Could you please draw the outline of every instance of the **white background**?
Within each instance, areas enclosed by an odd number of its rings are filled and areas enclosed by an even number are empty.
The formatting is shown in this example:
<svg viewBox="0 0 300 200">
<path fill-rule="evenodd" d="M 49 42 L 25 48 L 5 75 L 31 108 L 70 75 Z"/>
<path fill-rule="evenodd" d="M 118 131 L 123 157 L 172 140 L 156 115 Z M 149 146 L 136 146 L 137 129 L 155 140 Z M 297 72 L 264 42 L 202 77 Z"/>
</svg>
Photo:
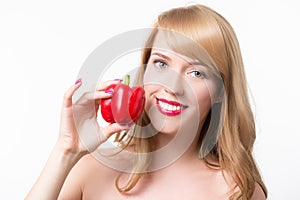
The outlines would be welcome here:
<svg viewBox="0 0 300 200">
<path fill-rule="evenodd" d="M 118 1 L 112 0 L 103 2 L 99 1 L 20 1 L 0 1 L 0 90 L 1 94 L 0 105 L 1 134 L 0 143 L 0 193 L 1 199 L 23 199 L 37 178 L 56 140 L 58 133 L 60 108 L 64 92 L 75 80 L 82 63 L 93 50 L 104 41 L 115 35 L 137 28 L 150 27 L 159 13 L 172 7 L 183 6 L 191 1 L 164 1 L 160 0 L 142 1 Z M 269 199 L 300 199 L 300 150 L 299 105 L 300 99 L 299 88 L 299 56 L 300 37 L 299 24 L 299 3 L 295 0 L 278 1 L 274 0 L 255 1 L 239 1 L 225 0 L 223 1 L 193 1 L 209 6 L 223 15 L 233 26 L 239 39 L 244 59 L 249 86 L 253 97 L 252 101 L 257 123 L 257 139 L 254 149 L 255 156 L 261 172 L 269 191 Z"/>
</svg>

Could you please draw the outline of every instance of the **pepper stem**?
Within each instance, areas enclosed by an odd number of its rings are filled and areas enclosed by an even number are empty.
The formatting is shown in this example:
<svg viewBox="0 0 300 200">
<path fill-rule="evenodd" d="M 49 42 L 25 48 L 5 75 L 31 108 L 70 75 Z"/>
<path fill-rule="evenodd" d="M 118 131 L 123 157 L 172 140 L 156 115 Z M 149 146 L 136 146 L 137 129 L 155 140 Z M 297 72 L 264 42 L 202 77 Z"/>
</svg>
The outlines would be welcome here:
<svg viewBox="0 0 300 200">
<path fill-rule="evenodd" d="M 130 83 L 130 77 L 127 73 L 127 75 L 125 75 L 124 80 L 124 84 L 129 85 Z"/>
</svg>

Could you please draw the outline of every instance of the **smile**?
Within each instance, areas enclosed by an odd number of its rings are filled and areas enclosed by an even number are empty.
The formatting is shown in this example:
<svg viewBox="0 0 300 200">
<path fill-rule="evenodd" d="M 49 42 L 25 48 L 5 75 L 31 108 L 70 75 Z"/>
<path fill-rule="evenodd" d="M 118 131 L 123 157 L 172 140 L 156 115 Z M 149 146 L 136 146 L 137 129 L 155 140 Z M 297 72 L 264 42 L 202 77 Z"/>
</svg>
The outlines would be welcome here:
<svg viewBox="0 0 300 200">
<path fill-rule="evenodd" d="M 169 116 L 173 116 L 181 114 L 181 112 L 187 108 L 188 106 L 183 105 L 180 103 L 176 101 L 168 100 L 161 98 L 156 98 L 156 103 L 160 112 L 165 115 Z"/>
</svg>

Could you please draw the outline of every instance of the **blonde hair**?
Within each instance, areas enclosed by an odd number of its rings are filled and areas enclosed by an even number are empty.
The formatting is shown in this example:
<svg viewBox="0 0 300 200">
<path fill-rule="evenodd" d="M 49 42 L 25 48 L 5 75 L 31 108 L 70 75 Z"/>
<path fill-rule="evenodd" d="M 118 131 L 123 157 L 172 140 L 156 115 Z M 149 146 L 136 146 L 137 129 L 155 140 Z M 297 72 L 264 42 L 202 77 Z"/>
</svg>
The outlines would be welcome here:
<svg viewBox="0 0 300 200">
<path fill-rule="evenodd" d="M 238 189 L 236 192 L 231 195 L 230 199 L 250 199 L 253 194 L 255 187 L 255 183 L 259 184 L 267 197 L 267 191 L 252 155 L 253 146 L 256 136 L 254 117 L 250 105 L 247 90 L 246 80 L 241 53 L 237 38 L 233 29 L 229 23 L 219 14 L 207 7 L 200 5 L 193 5 L 188 7 L 176 8 L 162 13 L 158 18 L 149 36 L 142 54 L 142 65 L 137 77 L 137 84 L 142 84 L 143 77 L 146 65 L 150 56 L 152 46 L 157 32 L 157 28 L 161 28 L 178 32 L 190 38 L 206 50 L 217 66 L 222 78 L 225 91 L 225 100 L 221 104 L 222 113 L 220 117 L 223 123 L 219 131 L 218 139 L 212 150 L 203 158 L 209 167 L 217 167 L 227 172 L 234 180 Z M 119 176 L 116 181 L 116 186 L 119 191 L 124 193 L 130 191 L 136 184 L 143 174 L 141 170 L 147 167 L 148 160 L 139 156 L 136 161 L 136 166 L 124 187 L 119 187 Z M 153 150 L 153 145 L 150 139 L 138 138 L 138 130 L 136 129 L 133 134 L 136 137 L 129 137 L 126 142 L 123 136 L 118 136 L 116 140 L 126 145 L 133 144 L 136 152 L 149 152 Z M 149 123 L 148 117 L 144 113 L 142 119 L 137 123 L 142 126 Z M 201 132 L 201 138 L 199 142 L 201 144 L 206 133 L 204 127 Z M 208 116 L 204 124 L 210 124 L 210 119 Z"/>
</svg>

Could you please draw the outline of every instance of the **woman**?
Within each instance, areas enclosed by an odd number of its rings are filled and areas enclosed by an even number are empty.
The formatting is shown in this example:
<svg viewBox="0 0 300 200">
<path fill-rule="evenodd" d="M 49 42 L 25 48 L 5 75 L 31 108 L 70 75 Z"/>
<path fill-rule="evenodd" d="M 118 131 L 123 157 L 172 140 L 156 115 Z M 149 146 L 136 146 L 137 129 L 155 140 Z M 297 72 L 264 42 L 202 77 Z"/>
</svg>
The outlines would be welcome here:
<svg viewBox="0 0 300 200">
<path fill-rule="evenodd" d="M 81 79 L 66 92 L 62 109 L 60 133 L 59 138 L 41 175 L 28 195 L 26 199 L 164 199 L 266 199 L 267 192 L 256 165 L 252 156 L 252 150 L 255 137 L 255 125 L 248 98 L 245 77 L 241 55 L 237 39 L 231 26 L 223 17 L 209 8 L 199 5 L 188 6 L 190 7 L 176 8 L 163 13 L 159 16 L 147 41 L 142 54 L 142 62 L 137 79 L 137 84 L 143 84 L 146 94 L 146 102 L 143 116 L 134 127 L 128 131 L 116 124 L 112 124 L 100 128 L 104 134 L 100 141 L 93 141 L 89 143 L 83 143 L 79 138 L 75 122 L 73 117 L 72 96 L 81 85 Z M 117 132 L 116 140 L 125 151 L 137 153 L 136 159 L 128 171 L 114 169 L 100 163 L 95 157 L 88 153 L 94 150 L 111 136 Z M 93 100 L 110 98 L 112 94 L 105 89 L 111 84 L 118 83 L 120 80 L 102 82 L 98 87 Z M 170 148 L 162 154 L 150 154 L 170 144 Z M 175 158 L 168 163 L 160 164 L 170 157 Z M 178 134 L 180 139 L 173 143 Z"/>
</svg>

